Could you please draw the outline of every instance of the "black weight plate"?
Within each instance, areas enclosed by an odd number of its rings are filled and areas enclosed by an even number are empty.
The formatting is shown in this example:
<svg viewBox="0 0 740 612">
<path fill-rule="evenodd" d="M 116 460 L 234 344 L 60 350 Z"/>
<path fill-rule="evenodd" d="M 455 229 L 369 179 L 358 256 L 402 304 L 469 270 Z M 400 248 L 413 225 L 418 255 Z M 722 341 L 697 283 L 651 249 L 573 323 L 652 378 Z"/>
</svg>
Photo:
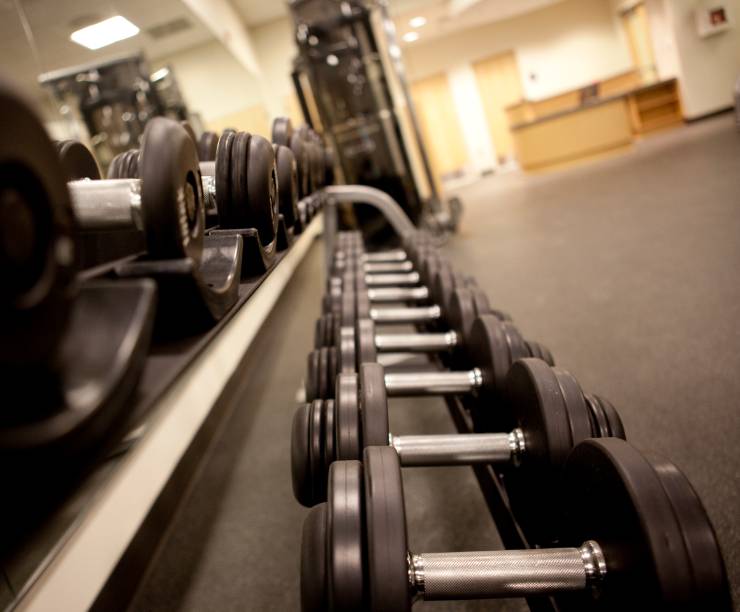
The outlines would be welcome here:
<svg viewBox="0 0 740 612">
<path fill-rule="evenodd" d="M 319 349 L 318 370 L 318 397 L 322 399 L 330 397 L 329 393 L 330 393 L 328 386 L 329 382 L 329 371 L 330 363 L 329 365 L 328 347 L 323 347 Z"/>
<path fill-rule="evenodd" d="M 309 458 L 312 505 L 324 500 L 326 493 L 326 477 L 328 466 L 324 464 L 324 439 L 325 435 L 323 419 L 323 400 L 315 400 L 311 405 L 309 411 Z"/>
<path fill-rule="evenodd" d="M 364 519 L 363 488 L 363 468 L 359 461 L 340 461 L 332 464 L 329 474 L 327 525 L 327 553 L 329 609 L 335 612 L 353 612 L 364 609 L 363 603 L 365 599 L 363 528 Z"/>
<path fill-rule="evenodd" d="M 0 111 L 3 117 L 3 132 L 0 145 L 0 273 L 2 280 L 0 287 L 0 338 L 0 363 L 21 365 L 45 363 L 52 359 L 68 318 L 70 304 L 75 292 L 71 283 L 77 268 L 77 249 L 74 217 L 63 169 L 55 149 L 42 124 L 22 97 L 5 80 L 0 80 Z"/>
<path fill-rule="evenodd" d="M 263 245 L 271 243 L 276 237 L 278 222 L 279 208 L 277 182 L 277 175 L 274 152 L 271 143 L 260 135 L 252 135 L 249 141 L 249 160 L 247 166 L 248 187 L 246 204 L 249 208 L 249 215 L 259 233 L 260 240 Z"/>
<path fill-rule="evenodd" d="M 70 140 L 60 141 L 55 143 L 65 174 L 67 181 L 73 181 L 83 179 L 100 180 L 101 176 L 100 170 L 96 161 L 91 151 L 84 145 L 78 141 Z"/>
<path fill-rule="evenodd" d="M 335 407 L 335 448 L 337 460 L 354 459 L 359 459 L 361 455 L 360 428 L 360 414 L 358 402 L 358 374 L 344 374 L 337 375 L 336 384 Z"/>
<path fill-rule="evenodd" d="M 205 213 L 198 161 L 195 146 L 184 129 L 175 121 L 161 117 L 155 117 L 148 122 L 144 135 L 139 170 L 142 182 L 141 205 L 149 257 L 166 259 L 188 257 L 199 263 L 202 254 L 205 223 Z"/>
<path fill-rule="evenodd" d="M 124 174 L 123 178 L 139 178 L 139 169 L 140 151 L 136 149 L 132 149 L 126 153 L 123 161 L 125 165 L 122 166 Z"/>
<path fill-rule="evenodd" d="M 307 372 L 305 385 L 306 397 L 306 401 L 310 402 L 319 397 L 319 349 L 316 349 L 308 353 L 307 362 Z"/>
<path fill-rule="evenodd" d="M 326 554 L 327 544 L 327 504 L 323 503 L 310 510 L 304 521 L 302 536 L 300 573 L 301 611 L 306 612 L 324 612 L 328 611 Z"/>
<path fill-rule="evenodd" d="M 449 307 L 449 303 L 452 293 L 456 286 L 454 273 L 449 263 L 445 263 L 438 268 L 432 281 L 430 288 L 433 299 L 446 311 Z"/>
<path fill-rule="evenodd" d="M 199 159 L 202 161 L 215 161 L 216 159 L 217 148 L 219 139 L 218 135 L 214 132 L 210 131 L 203 132 L 198 140 L 198 145 Z"/>
<path fill-rule="evenodd" d="M 286 117 L 278 117 L 274 119 L 272 127 L 272 142 L 279 145 L 289 146 L 293 131 L 292 123 L 290 119 Z"/>
<path fill-rule="evenodd" d="M 582 390 L 577 380 L 568 372 L 559 368 L 551 368 L 558 380 L 565 403 L 571 434 L 571 443 L 567 448 L 561 449 L 563 453 L 563 463 L 574 446 L 586 439 L 592 437 L 592 433 L 590 411 L 588 407 Z M 552 456 L 557 455 L 551 449 Z"/>
<path fill-rule="evenodd" d="M 327 392 L 329 397 L 333 397 L 336 384 L 336 376 L 340 373 L 339 366 L 339 360 L 336 348 L 337 347 L 331 346 L 327 347 L 328 373 L 328 379 L 327 383 L 328 387 Z"/>
<path fill-rule="evenodd" d="M 365 292 L 360 294 L 356 294 L 355 301 L 356 312 L 355 316 L 358 318 L 370 318 L 370 312 L 371 308 L 369 298 L 367 292 Z"/>
<path fill-rule="evenodd" d="M 471 293 L 473 304 L 473 309 L 476 315 L 488 314 L 492 311 L 487 295 L 479 287 L 466 285 L 466 287 Z"/>
<path fill-rule="evenodd" d="M 324 444 L 324 464 L 327 470 L 330 465 L 336 460 L 335 433 L 335 401 L 331 399 L 323 401 L 324 409 L 324 427 L 325 431 Z"/>
<path fill-rule="evenodd" d="M 325 332 L 324 328 L 326 323 L 324 318 L 324 314 L 317 319 L 315 324 L 314 343 L 314 348 L 318 349 L 324 346 Z"/>
<path fill-rule="evenodd" d="M 372 320 L 368 319 L 358 319 L 356 329 L 356 336 L 357 364 L 358 368 L 365 363 L 377 363 L 377 352 L 375 342 L 375 326 Z"/>
<path fill-rule="evenodd" d="M 395 449 L 385 446 L 369 446 L 364 451 L 364 477 L 367 555 L 367 586 L 370 609 L 399 611 L 411 609 L 410 591 L 408 587 L 408 574 L 407 557 L 408 551 L 403 489 L 399 459 Z"/>
<path fill-rule="evenodd" d="M 384 368 L 380 364 L 374 363 L 361 364 L 359 381 L 360 389 L 360 406 L 362 422 L 362 443 L 364 447 L 377 445 L 386 446 L 389 442 L 389 431 L 388 406 L 384 375 Z"/>
<path fill-rule="evenodd" d="M 355 323 L 355 307 L 356 295 L 353 289 L 350 287 L 345 286 L 341 296 L 341 322 L 342 326 L 349 326 L 354 327 Z"/>
<path fill-rule="evenodd" d="M 324 315 L 325 319 L 326 319 L 324 343 L 328 346 L 334 346 L 335 342 L 335 337 L 334 332 L 336 325 L 336 318 L 334 313 L 330 312 Z"/>
<path fill-rule="evenodd" d="M 295 131 L 290 139 L 290 147 L 294 154 L 297 166 L 297 174 L 299 190 L 299 198 L 302 199 L 309 195 L 309 165 L 308 150 L 299 134 Z"/>
<path fill-rule="evenodd" d="M 473 365 L 481 370 L 483 377 L 483 386 L 480 391 L 494 401 L 499 399 L 507 375 L 512 362 L 505 324 L 494 316 L 484 314 L 474 319 L 469 334 L 470 338 L 466 345 L 468 357 Z M 495 407 L 491 406 L 491 409 L 500 409 Z"/>
<path fill-rule="evenodd" d="M 298 199 L 297 167 L 293 153 L 289 148 L 284 146 L 274 145 L 275 149 L 275 160 L 277 171 L 277 179 L 279 203 L 279 211 L 283 216 L 288 227 L 292 227 L 298 217 L 297 205 Z"/>
<path fill-rule="evenodd" d="M 617 437 L 622 439 L 626 439 L 626 434 L 620 416 L 612 404 L 599 396 L 590 394 L 585 396 L 593 421 L 594 437 Z"/>
<path fill-rule="evenodd" d="M 357 357 L 356 352 L 354 327 L 341 326 L 339 329 L 339 344 L 338 348 L 339 368 L 339 372 L 356 372 L 356 361 Z"/>
<path fill-rule="evenodd" d="M 598 590 L 598 598 L 593 600 L 589 592 L 559 597 L 563 609 L 624 610 L 636 607 L 646 610 L 728 610 L 729 606 L 724 589 L 724 574 L 712 528 L 704 511 L 685 477 L 672 465 L 664 461 L 652 461 L 624 441 L 616 438 L 586 440 L 575 448 L 566 464 L 559 497 L 565 505 L 565 530 L 562 542 L 565 547 L 593 539 L 601 546 L 607 566 L 607 576 Z M 700 550 L 702 554 L 696 565 L 692 562 L 691 553 Z M 707 571 L 708 580 L 697 579 L 696 571 Z"/>
<path fill-rule="evenodd" d="M 231 168 L 230 173 L 231 187 L 231 197 L 228 206 L 222 215 L 228 218 L 226 227 L 243 229 L 255 227 L 255 221 L 251 218 L 248 203 L 248 166 L 251 160 L 248 155 L 250 136 L 247 132 L 239 132 L 234 135 L 234 139 L 231 148 Z"/>
<path fill-rule="evenodd" d="M 108 179 L 117 179 L 122 178 L 121 175 L 120 165 L 125 153 L 119 153 L 113 157 L 108 167 L 107 175 L 106 175 Z"/>
<path fill-rule="evenodd" d="M 541 360 L 529 358 L 514 362 L 506 379 L 506 390 L 507 404 L 511 414 L 523 434 L 525 450 L 519 466 L 513 468 L 507 473 L 506 484 L 514 514 L 530 540 L 530 544 L 549 544 L 556 536 L 554 525 L 558 524 L 557 506 L 552 502 L 558 499 L 559 474 L 568 454 L 572 440 L 566 405 L 556 373 Z"/>
<path fill-rule="evenodd" d="M 180 120 L 180 124 L 185 130 L 188 134 L 192 141 L 196 146 L 197 151 L 197 145 L 198 141 L 196 137 L 193 129 L 189 122 L 185 120 Z M 199 157 L 199 161 L 204 161 L 203 159 Z"/>
<path fill-rule="evenodd" d="M 225 130 L 218 142 L 216 154 L 215 170 L 216 192 L 216 199 L 219 216 L 219 223 L 222 227 L 229 228 L 233 228 L 234 216 L 232 209 L 231 176 L 231 166 L 232 146 L 236 132 Z"/>
<path fill-rule="evenodd" d="M 476 316 L 472 292 L 466 288 L 454 288 L 450 301 L 449 307 L 444 315 L 451 328 L 460 334 L 464 344 L 468 345 L 468 338 L 472 326 Z"/>
<path fill-rule="evenodd" d="M 291 468 L 292 484 L 294 496 L 299 503 L 307 507 L 314 504 L 311 467 L 310 462 L 310 436 L 311 404 L 302 404 L 297 408 L 293 418 L 291 434 Z"/>
<path fill-rule="evenodd" d="M 512 363 L 516 360 L 530 356 L 524 339 L 520 331 L 509 321 L 504 321 L 500 323 L 505 333 L 507 340 L 507 345 L 509 348 L 509 363 Z M 499 321 L 498 317 L 494 317 Z"/>
</svg>

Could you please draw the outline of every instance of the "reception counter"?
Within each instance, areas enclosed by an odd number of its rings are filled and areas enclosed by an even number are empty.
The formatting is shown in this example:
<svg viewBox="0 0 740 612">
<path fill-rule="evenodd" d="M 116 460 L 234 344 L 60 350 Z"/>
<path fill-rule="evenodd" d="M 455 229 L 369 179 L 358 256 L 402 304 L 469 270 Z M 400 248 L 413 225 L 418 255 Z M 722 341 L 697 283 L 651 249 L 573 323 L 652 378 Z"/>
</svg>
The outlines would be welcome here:
<svg viewBox="0 0 740 612">
<path fill-rule="evenodd" d="M 670 80 L 637 87 L 607 96 L 599 96 L 595 85 L 589 92 L 591 97 L 573 92 L 559 96 L 551 101 L 525 102 L 507 108 L 518 162 L 525 170 L 538 170 L 612 152 L 630 146 L 635 139 L 648 132 L 683 122 L 676 80 Z"/>
</svg>

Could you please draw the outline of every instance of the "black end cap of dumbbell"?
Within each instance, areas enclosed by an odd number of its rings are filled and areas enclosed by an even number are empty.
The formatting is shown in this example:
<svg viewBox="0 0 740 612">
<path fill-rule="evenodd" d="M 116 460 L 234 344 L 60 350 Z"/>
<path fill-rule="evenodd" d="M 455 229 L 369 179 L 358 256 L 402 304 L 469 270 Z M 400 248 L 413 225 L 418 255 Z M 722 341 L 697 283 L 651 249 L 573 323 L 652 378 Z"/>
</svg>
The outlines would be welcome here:
<svg viewBox="0 0 740 612">
<path fill-rule="evenodd" d="M 312 508 L 304 520 L 301 548 L 300 576 L 301 612 L 326 612 L 329 608 L 327 593 L 327 561 L 326 557 L 327 537 L 327 504 L 323 503 Z"/>
<path fill-rule="evenodd" d="M 204 131 L 197 141 L 198 153 L 200 161 L 215 161 L 219 138 L 217 133 L 210 131 Z"/>
<path fill-rule="evenodd" d="M 585 397 L 591 414 L 593 431 L 592 437 L 614 437 L 626 439 L 626 433 L 621 418 L 616 409 L 608 400 L 596 395 L 586 395 Z"/>
</svg>

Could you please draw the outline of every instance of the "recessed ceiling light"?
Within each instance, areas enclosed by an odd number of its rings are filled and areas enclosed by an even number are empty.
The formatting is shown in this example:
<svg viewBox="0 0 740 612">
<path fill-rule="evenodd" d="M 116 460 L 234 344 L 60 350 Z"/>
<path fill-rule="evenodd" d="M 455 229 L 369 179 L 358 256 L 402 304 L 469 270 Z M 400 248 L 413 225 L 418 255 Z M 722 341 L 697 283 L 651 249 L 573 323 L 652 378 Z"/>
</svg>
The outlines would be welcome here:
<svg viewBox="0 0 740 612">
<path fill-rule="evenodd" d="M 417 16 L 410 19 L 409 24 L 412 28 L 418 28 L 422 27 L 427 23 L 427 19 L 425 17 L 421 16 Z"/>
<path fill-rule="evenodd" d="M 410 43 L 415 41 L 419 39 L 419 35 L 416 31 L 412 31 L 404 34 L 402 38 L 406 42 Z"/>
<path fill-rule="evenodd" d="M 80 29 L 72 33 L 70 37 L 72 41 L 89 49 L 95 50 L 125 39 L 134 36 L 139 33 L 139 28 L 128 20 L 121 16 L 115 16 L 110 18 Z"/>
</svg>

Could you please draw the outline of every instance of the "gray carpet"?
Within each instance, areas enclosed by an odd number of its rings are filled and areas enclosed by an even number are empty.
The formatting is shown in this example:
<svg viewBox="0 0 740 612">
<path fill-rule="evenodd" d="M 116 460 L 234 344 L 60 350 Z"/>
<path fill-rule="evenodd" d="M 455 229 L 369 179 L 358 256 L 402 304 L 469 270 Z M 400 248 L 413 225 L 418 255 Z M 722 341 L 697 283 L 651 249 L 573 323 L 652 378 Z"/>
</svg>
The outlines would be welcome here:
<svg viewBox="0 0 740 612">
<path fill-rule="evenodd" d="M 641 449 L 665 454 L 685 471 L 703 499 L 719 535 L 736 595 L 740 577 L 740 536 L 738 523 L 740 455 L 736 443 L 740 428 L 740 282 L 740 136 L 733 131 L 732 117 L 725 116 L 647 139 L 627 155 L 552 174 L 524 177 L 518 173 L 493 177 L 460 191 L 467 208 L 462 229 L 444 249 L 455 263 L 473 273 L 497 306 L 510 311 L 525 334 L 550 346 L 559 364 L 575 373 L 585 389 L 608 397 L 622 413 L 630 440 Z M 301 525 L 305 511 L 292 498 L 289 473 L 289 428 L 318 309 L 321 286 L 321 249 L 314 247 L 251 350 L 241 398 L 204 465 L 132 605 L 133 610 L 298 610 L 298 563 Z M 465 468 L 404 470 L 412 550 L 434 551 L 501 546 L 471 472 Z M 394 433 L 451 432 L 452 426 L 441 402 L 393 401 L 391 419 Z M 473 602 L 462 604 L 419 604 L 415 610 L 522 610 L 519 602 Z"/>
</svg>

